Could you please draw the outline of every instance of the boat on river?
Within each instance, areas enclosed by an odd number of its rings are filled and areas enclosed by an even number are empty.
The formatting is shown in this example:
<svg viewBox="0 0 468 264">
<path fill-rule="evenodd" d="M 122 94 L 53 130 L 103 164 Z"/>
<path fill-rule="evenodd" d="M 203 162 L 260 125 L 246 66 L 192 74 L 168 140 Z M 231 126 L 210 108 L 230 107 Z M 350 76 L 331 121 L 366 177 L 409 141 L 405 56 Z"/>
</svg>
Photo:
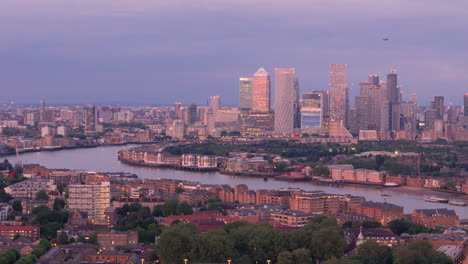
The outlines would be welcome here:
<svg viewBox="0 0 468 264">
<path fill-rule="evenodd" d="M 441 203 L 448 203 L 449 200 L 448 199 L 432 196 L 430 197 L 429 197 L 425 199 L 424 200 L 428 202 Z"/>
<path fill-rule="evenodd" d="M 448 204 L 456 206 L 466 206 L 467 204 L 467 203 L 463 201 L 451 200 L 448 202 Z"/>
</svg>

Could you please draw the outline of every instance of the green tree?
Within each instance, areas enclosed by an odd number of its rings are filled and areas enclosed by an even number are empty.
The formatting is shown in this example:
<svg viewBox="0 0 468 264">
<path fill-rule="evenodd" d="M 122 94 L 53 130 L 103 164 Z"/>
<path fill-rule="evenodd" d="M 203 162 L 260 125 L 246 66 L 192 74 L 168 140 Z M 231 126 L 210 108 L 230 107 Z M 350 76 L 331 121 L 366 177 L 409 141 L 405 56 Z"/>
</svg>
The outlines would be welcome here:
<svg viewBox="0 0 468 264">
<path fill-rule="evenodd" d="M 62 233 L 61 231 L 58 237 L 58 242 L 61 246 L 62 245 L 68 244 L 69 240 L 68 236 L 67 235 L 63 230 Z"/>
<path fill-rule="evenodd" d="M 65 200 L 59 198 L 55 198 L 54 201 L 53 205 L 53 209 L 57 211 L 63 210 L 65 208 L 65 204 L 66 204 Z"/>
<path fill-rule="evenodd" d="M 280 264 L 295 264 L 293 254 L 289 251 L 282 251 L 278 256 L 277 263 Z"/>
<path fill-rule="evenodd" d="M 302 248 L 300 248 L 293 251 L 292 252 L 293 257 L 294 261 L 294 264 L 308 264 L 312 263 L 312 260 L 311 253 L 308 249 Z"/>
<path fill-rule="evenodd" d="M 172 200 L 167 200 L 162 206 L 161 211 L 162 209 L 163 216 L 168 217 L 166 216 L 175 215 L 176 213 L 176 209 L 178 205 L 178 202 L 175 200 L 170 199 Z"/>
<path fill-rule="evenodd" d="M 213 232 L 199 233 L 193 239 L 190 253 L 188 255 L 191 260 L 199 262 L 214 263 L 222 263 L 229 259 L 238 255 L 238 253 L 234 247 L 234 242 L 222 231 L 211 231 Z"/>
<path fill-rule="evenodd" d="M 392 253 L 391 248 L 379 245 L 378 243 L 373 240 L 366 240 L 363 244 L 359 246 L 357 252 L 357 256 L 362 264 L 392 264 Z"/>
<path fill-rule="evenodd" d="M 14 211 L 18 212 L 22 212 L 23 208 L 22 207 L 22 201 L 20 200 L 17 200 L 13 201 L 12 207 Z"/>
<path fill-rule="evenodd" d="M 48 201 L 50 199 L 46 192 L 42 190 L 38 192 L 37 192 L 35 196 L 35 200 L 41 200 Z"/>
<path fill-rule="evenodd" d="M 181 194 L 182 193 L 186 191 L 182 188 L 180 187 L 177 187 L 175 191 L 176 191 L 177 194 Z"/>
<path fill-rule="evenodd" d="M 360 264 L 362 263 L 358 260 L 346 258 L 342 258 L 338 259 L 336 258 L 332 258 L 325 263 L 328 264 Z"/>
<path fill-rule="evenodd" d="M 172 264 L 183 263 L 183 259 L 187 257 L 191 250 L 192 242 L 195 236 L 198 232 L 193 224 L 184 224 L 180 223 L 175 225 L 172 225 L 166 229 L 161 235 L 157 242 L 156 247 L 158 253 L 159 251 L 159 256 L 163 263 Z"/>
<path fill-rule="evenodd" d="M 189 215 L 193 214 L 193 210 L 192 206 L 185 202 L 181 202 L 183 203 L 179 203 L 176 208 L 176 214 L 179 215 Z"/>
<path fill-rule="evenodd" d="M 454 262 L 444 254 L 440 252 L 434 251 L 432 245 L 427 241 L 420 240 L 416 240 L 407 245 L 406 247 L 398 249 L 394 252 L 394 264 L 450 264 Z"/>
</svg>

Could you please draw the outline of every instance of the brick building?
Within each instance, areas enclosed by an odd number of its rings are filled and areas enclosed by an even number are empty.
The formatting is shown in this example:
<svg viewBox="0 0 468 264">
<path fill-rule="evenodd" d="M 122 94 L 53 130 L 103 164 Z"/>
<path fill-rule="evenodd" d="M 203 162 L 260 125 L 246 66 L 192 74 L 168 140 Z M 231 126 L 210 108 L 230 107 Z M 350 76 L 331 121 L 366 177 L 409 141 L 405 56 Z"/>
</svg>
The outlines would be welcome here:
<svg viewBox="0 0 468 264">
<path fill-rule="evenodd" d="M 403 218 L 403 207 L 396 205 L 384 202 L 385 203 L 377 202 L 368 201 L 358 204 L 350 204 L 348 209 L 350 213 L 352 213 L 367 216 L 374 220 L 379 222 L 384 225 L 393 220 Z"/>
<path fill-rule="evenodd" d="M 138 243 L 138 232 L 134 231 L 124 231 L 120 232 L 118 231 L 112 230 L 109 232 L 98 232 L 97 235 L 98 244 L 103 248 L 107 249 L 116 247 L 139 244 Z"/>
<path fill-rule="evenodd" d="M 34 241 L 38 240 L 40 237 L 40 228 L 36 226 L 30 226 L 32 225 L 24 226 L 17 226 L 19 225 L 10 226 L 0 225 L 0 237 L 4 237 L 6 238 L 13 239 L 16 234 L 19 234 L 20 236 L 29 238 Z"/>
<path fill-rule="evenodd" d="M 448 227 L 455 226 L 459 226 L 459 218 L 455 211 L 444 208 L 440 209 L 418 209 L 414 210 L 411 216 L 411 221 L 425 226 L 431 228 L 438 226 Z"/>
</svg>

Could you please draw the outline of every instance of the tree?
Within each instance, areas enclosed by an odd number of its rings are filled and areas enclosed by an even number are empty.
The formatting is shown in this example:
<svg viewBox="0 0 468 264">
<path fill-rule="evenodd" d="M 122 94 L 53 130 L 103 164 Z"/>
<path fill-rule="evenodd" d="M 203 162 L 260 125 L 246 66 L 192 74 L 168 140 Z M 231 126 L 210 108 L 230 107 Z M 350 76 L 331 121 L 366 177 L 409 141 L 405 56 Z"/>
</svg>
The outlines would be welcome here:
<svg viewBox="0 0 468 264">
<path fill-rule="evenodd" d="M 301 248 L 294 250 L 292 253 L 294 261 L 294 264 L 307 264 L 312 263 L 312 260 L 311 253 L 308 249 L 302 248 Z"/>
<path fill-rule="evenodd" d="M 362 263 L 358 260 L 351 259 L 347 258 L 342 258 L 338 259 L 336 258 L 332 258 L 325 263 L 328 264 L 360 264 Z"/>
<path fill-rule="evenodd" d="M 48 201 L 50 199 L 46 192 L 42 190 L 38 192 L 37 191 L 35 198 L 35 200 L 41 200 Z"/>
<path fill-rule="evenodd" d="M 18 233 L 16 233 L 13 237 L 13 241 L 15 241 L 21 237 L 22 236 Z"/>
<path fill-rule="evenodd" d="M 192 242 L 194 235 L 198 232 L 193 224 L 186 224 L 178 223 L 180 224 L 172 225 L 166 229 L 161 235 L 157 242 L 156 247 L 158 253 L 159 251 L 159 256 L 163 263 L 173 264 L 174 263 L 183 263 L 183 259 L 186 258 L 191 250 Z"/>
<path fill-rule="evenodd" d="M 176 191 L 177 194 L 181 194 L 182 193 L 186 191 L 182 188 L 180 187 L 177 187 L 175 191 Z"/>
<path fill-rule="evenodd" d="M 53 209 L 57 211 L 59 211 L 65 208 L 65 205 L 66 203 L 63 199 L 57 198 L 54 199 Z"/>
<path fill-rule="evenodd" d="M 295 264 L 293 254 L 289 251 L 282 251 L 278 256 L 277 264 Z"/>
<path fill-rule="evenodd" d="M 373 240 L 366 240 L 363 244 L 359 246 L 357 252 L 357 256 L 362 264 L 392 264 L 392 253 L 389 247 L 380 246 L 378 243 Z"/>
<path fill-rule="evenodd" d="M 57 185 L 57 190 L 62 194 L 64 190 L 64 188 L 63 184 L 59 183 Z"/>
<path fill-rule="evenodd" d="M 162 209 L 163 216 L 168 217 L 166 216 L 175 215 L 176 213 L 176 209 L 178 205 L 178 202 L 175 200 L 170 199 L 172 200 L 167 200 L 162 206 L 161 211 Z"/>
<path fill-rule="evenodd" d="M 189 215 L 193 214 L 193 210 L 192 206 L 185 202 L 181 202 L 183 203 L 179 203 L 176 208 L 176 214 L 179 215 Z"/>
<path fill-rule="evenodd" d="M 363 222 L 362 223 L 362 227 L 365 228 L 378 228 L 382 227 L 382 224 L 380 222 L 376 221 L 365 221 Z"/>
<path fill-rule="evenodd" d="M 193 261 L 211 263 L 221 263 L 238 255 L 238 253 L 234 247 L 234 243 L 224 232 L 212 231 L 213 232 L 199 233 L 193 239 L 190 253 L 188 255 Z"/>
<path fill-rule="evenodd" d="M 22 210 L 22 201 L 20 200 L 16 200 L 14 201 L 13 202 L 12 207 L 15 212 L 22 212 L 23 208 Z"/>
<path fill-rule="evenodd" d="M 69 240 L 68 236 L 67 235 L 63 230 L 59 235 L 58 238 L 58 242 L 61 246 L 62 245 L 68 244 Z"/>
<path fill-rule="evenodd" d="M 398 249 L 394 252 L 394 264 L 449 264 L 453 263 L 452 260 L 443 253 L 439 252 L 433 250 L 432 245 L 428 241 L 420 240 L 416 240 L 407 245 L 406 247 Z"/>
</svg>

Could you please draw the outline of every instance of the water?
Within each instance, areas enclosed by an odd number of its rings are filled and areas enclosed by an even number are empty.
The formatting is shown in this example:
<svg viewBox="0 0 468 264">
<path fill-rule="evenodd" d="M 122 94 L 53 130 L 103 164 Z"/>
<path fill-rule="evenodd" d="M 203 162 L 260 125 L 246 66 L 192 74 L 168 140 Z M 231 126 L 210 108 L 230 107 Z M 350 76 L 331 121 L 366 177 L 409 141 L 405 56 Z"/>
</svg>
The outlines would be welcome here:
<svg viewBox="0 0 468 264">
<path fill-rule="evenodd" d="M 468 218 L 468 208 L 434 203 L 425 202 L 424 199 L 430 196 L 438 196 L 450 199 L 464 200 L 468 203 L 468 196 L 459 196 L 436 192 L 430 190 L 393 188 L 391 189 L 377 189 L 374 187 L 349 186 L 341 187 L 333 187 L 317 185 L 301 182 L 291 182 L 277 181 L 273 179 L 266 181 L 262 178 L 254 178 L 223 175 L 217 172 L 202 173 L 189 171 L 182 171 L 167 169 L 136 167 L 118 162 L 117 152 L 122 149 L 128 149 L 136 145 L 128 145 L 126 146 L 108 146 L 104 147 L 28 153 L 21 154 L 20 158 L 23 164 L 34 163 L 40 164 L 48 168 L 82 169 L 93 171 L 120 172 L 128 172 L 137 174 L 141 178 L 148 178 L 152 179 L 159 178 L 179 179 L 212 184 L 228 184 L 232 186 L 239 184 L 245 184 L 251 189 L 271 189 L 278 188 L 297 187 L 306 190 L 321 190 L 329 193 L 344 194 L 350 194 L 358 196 L 364 196 L 368 200 L 393 203 L 404 206 L 406 213 L 411 213 L 414 209 L 435 208 L 447 208 L 454 209 L 461 218 Z M 12 162 L 16 162 L 16 156 L 6 156 Z M 381 194 L 387 194 L 391 196 L 381 196 Z"/>
</svg>

